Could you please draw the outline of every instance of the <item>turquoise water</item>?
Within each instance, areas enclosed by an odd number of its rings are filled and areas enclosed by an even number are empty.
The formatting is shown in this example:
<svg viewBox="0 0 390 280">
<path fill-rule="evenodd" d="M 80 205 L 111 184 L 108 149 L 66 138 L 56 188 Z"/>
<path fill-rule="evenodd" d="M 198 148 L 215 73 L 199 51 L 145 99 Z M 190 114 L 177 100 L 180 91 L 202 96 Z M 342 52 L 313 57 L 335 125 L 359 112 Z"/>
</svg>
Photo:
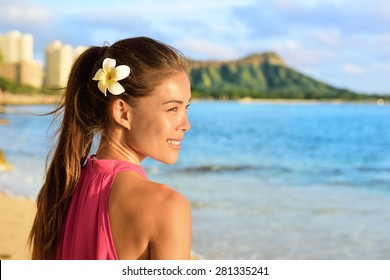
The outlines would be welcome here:
<svg viewBox="0 0 390 280">
<path fill-rule="evenodd" d="M 207 259 L 390 259 L 390 144 L 390 106 L 379 106 L 372 104 L 244 104 L 237 102 L 194 102 L 188 110 L 192 128 L 186 135 L 179 161 L 174 165 L 163 165 L 148 159 L 143 164 L 150 179 L 168 184 L 185 194 L 193 205 L 193 249 Z M 0 118 L 9 118 L 9 126 L 0 126 L 0 147 L 13 167 L 12 172 L 0 172 L 0 189 L 16 195 L 35 197 L 41 184 L 45 158 L 51 133 L 47 132 L 51 119 L 47 117 L 36 117 L 26 112 L 42 113 L 50 109 L 45 106 L 6 107 L 6 112 Z"/>
</svg>

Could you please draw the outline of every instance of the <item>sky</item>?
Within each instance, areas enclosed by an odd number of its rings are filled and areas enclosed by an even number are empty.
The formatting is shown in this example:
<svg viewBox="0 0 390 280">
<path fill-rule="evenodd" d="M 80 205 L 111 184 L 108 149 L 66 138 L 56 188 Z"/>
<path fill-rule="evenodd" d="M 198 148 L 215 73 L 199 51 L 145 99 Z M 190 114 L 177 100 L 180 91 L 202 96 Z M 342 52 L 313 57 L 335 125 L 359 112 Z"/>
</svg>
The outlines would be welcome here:
<svg viewBox="0 0 390 280">
<path fill-rule="evenodd" d="M 190 59 L 201 60 L 236 60 L 251 54 L 272 51 L 278 54 L 287 65 L 305 74 L 334 86 L 368 94 L 390 94 L 390 1 L 386 0 L 183 0 L 69 0 L 56 1 L 47 0 L 0 0 L 0 35 L 12 30 L 33 34 L 34 38 L 34 55 L 36 60 L 44 60 L 44 50 L 49 43 L 55 40 L 74 46 L 83 46 L 111 44 L 120 39 L 138 36 L 148 36 L 176 47 Z"/>
</svg>

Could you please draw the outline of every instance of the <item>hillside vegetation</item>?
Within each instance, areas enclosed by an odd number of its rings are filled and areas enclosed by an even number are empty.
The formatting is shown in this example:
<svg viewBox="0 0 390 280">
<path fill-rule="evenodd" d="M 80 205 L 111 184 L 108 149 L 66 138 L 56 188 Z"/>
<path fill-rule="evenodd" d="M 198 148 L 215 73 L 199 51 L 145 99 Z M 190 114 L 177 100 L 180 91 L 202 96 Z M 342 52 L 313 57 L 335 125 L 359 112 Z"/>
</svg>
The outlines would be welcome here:
<svg viewBox="0 0 390 280">
<path fill-rule="evenodd" d="M 244 58 L 239 60 L 222 62 L 212 61 L 201 62 L 197 61 L 191 61 L 191 79 L 193 93 L 194 97 L 212 97 L 218 99 L 232 99 L 248 97 L 255 98 L 276 98 L 299 99 L 344 99 L 353 100 L 370 98 L 369 96 L 358 94 L 346 89 L 341 89 L 334 87 L 305 75 L 287 66 L 279 56 L 271 52 L 260 54 L 253 54 Z M 371 98 L 378 98 L 378 96 L 371 96 Z"/>
</svg>

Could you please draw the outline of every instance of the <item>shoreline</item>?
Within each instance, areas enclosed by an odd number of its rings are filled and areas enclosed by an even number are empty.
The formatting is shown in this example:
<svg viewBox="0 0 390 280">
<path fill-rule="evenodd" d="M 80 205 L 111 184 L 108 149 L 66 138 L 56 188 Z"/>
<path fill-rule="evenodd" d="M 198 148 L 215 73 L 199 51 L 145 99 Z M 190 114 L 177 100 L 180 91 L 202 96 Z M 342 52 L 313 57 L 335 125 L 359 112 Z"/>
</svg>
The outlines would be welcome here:
<svg viewBox="0 0 390 280">
<path fill-rule="evenodd" d="M 286 105 L 284 104 L 293 105 L 307 105 L 330 104 L 334 105 L 349 104 L 371 104 L 381 106 L 386 105 L 390 105 L 382 99 L 375 100 L 371 99 L 363 100 L 355 100 L 333 99 L 279 99 L 275 98 L 271 99 L 242 98 L 235 100 L 241 104 L 263 104 Z"/>
<path fill-rule="evenodd" d="M 61 97 L 60 95 L 37 94 L 15 94 L 7 92 L 4 92 L 0 94 L 0 113 L 1 111 L 1 106 L 25 105 L 47 105 L 54 104 L 58 103 Z"/>
<path fill-rule="evenodd" d="M 0 191 L 0 229 L 1 227 L 0 236 L 0 260 L 30 260 L 30 254 L 27 242 L 29 233 L 32 225 L 36 210 L 35 202 L 31 199 L 22 198 L 9 195 L 2 191 Z"/>
</svg>

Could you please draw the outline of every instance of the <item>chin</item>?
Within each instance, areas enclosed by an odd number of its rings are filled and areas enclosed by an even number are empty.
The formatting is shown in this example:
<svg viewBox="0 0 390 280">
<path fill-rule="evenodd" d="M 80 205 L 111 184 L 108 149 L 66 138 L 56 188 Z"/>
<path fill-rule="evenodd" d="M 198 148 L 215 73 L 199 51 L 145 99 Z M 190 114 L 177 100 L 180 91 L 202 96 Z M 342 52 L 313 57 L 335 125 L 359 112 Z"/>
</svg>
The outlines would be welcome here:
<svg viewBox="0 0 390 280">
<path fill-rule="evenodd" d="M 176 163 L 178 159 L 178 155 L 171 155 L 173 156 L 157 157 L 152 157 L 153 159 L 165 164 L 174 164 Z"/>
<path fill-rule="evenodd" d="M 163 163 L 171 165 L 171 164 L 175 164 L 176 163 L 178 159 L 176 158 L 177 159 L 172 159 L 161 161 Z"/>
</svg>

